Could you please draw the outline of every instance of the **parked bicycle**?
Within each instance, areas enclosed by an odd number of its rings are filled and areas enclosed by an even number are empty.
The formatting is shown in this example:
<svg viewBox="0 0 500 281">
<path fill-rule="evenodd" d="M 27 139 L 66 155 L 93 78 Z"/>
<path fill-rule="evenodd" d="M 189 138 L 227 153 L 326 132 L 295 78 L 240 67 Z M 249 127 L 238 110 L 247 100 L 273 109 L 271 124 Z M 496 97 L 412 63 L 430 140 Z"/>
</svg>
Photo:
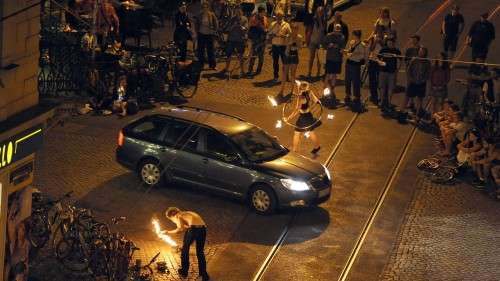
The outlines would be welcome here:
<svg viewBox="0 0 500 281">
<path fill-rule="evenodd" d="M 67 193 L 55 200 L 51 200 L 43 196 L 41 192 L 36 191 L 33 193 L 32 208 L 32 214 L 30 220 L 29 234 L 28 236 L 32 247 L 38 249 L 44 247 L 51 236 L 52 230 L 54 225 L 58 225 L 61 219 L 64 207 L 62 202 L 66 199 L 71 197 L 73 190 Z"/>
</svg>

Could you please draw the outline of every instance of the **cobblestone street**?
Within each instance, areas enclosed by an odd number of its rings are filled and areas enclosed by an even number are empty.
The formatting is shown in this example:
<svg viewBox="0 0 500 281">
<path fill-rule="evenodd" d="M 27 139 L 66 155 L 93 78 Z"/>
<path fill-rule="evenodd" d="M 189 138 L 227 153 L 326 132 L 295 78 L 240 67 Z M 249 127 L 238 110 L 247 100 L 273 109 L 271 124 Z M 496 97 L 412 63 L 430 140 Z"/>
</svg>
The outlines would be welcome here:
<svg viewBox="0 0 500 281">
<path fill-rule="evenodd" d="M 471 186 L 460 183 L 452 186 L 432 184 L 426 177 L 418 176 L 414 197 L 408 209 L 396 244 L 389 261 L 381 276 L 381 280 L 495 280 L 500 280 L 500 270 L 497 259 L 491 257 L 500 256 L 500 247 L 495 246 L 500 243 L 500 203 L 489 198 L 483 193 L 475 190 Z"/>
<path fill-rule="evenodd" d="M 43 147 L 36 155 L 34 186 L 54 198 L 74 190 L 70 203 L 90 210 L 100 221 L 110 223 L 113 217 L 126 216 L 126 221 L 110 228 L 122 232 L 140 247 L 134 258 L 146 263 L 157 253 L 161 253 L 158 261 L 165 261 L 170 273 L 156 275 L 157 281 L 199 280 L 195 247 L 191 247 L 189 277 L 183 279 L 177 273 L 180 263 L 180 253 L 156 237 L 151 224 L 151 218 L 157 218 L 164 229 L 173 229 L 174 225 L 165 218 L 163 213 L 168 206 L 176 206 L 183 210 L 192 210 L 202 215 L 208 226 L 206 250 L 209 272 L 215 281 L 251 281 L 285 229 L 288 236 L 282 240 L 283 247 L 261 280 L 325 281 L 336 280 L 353 248 L 354 241 L 360 234 L 377 198 L 393 172 L 399 178 L 388 197 L 401 205 L 393 217 L 380 215 L 378 226 L 392 228 L 394 236 L 372 231 L 380 240 L 371 241 L 378 260 L 369 256 L 376 274 L 353 277 L 344 280 L 424 281 L 453 280 L 499 280 L 500 234 L 500 204 L 463 182 L 453 185 L 436 185 L 418 173 L 414 162 L 432 153 L 432 135 L 417 130 L 417 142 L 411 137 L 414 127 L 381 117 L 379 109 L 372 105 L 356 119 L 355 114 L 346 108 L 331 110 L 325 108 L 322 126 L 316 131 L 321 141 L 322 150 L 315 160 L 323 164 L 329 159 L 327 166 L 334 178 L 331 199 L 317 207 L 298 212 L 285 210 L 271 216 L 258 216 L 243 202 L 215 195 L 195 187 L 171 184 L 148 190 L 141 183 L 136 174 L 120 166 L 115 159 L 118 131 L 133 120 L 169 105 L 157 103 L 155 109 L 142 111 L 138 115 L 124 117 L 84 115 L 72 116 L 64 120 L 64 126 L 56 126 L 46 132 Z M 281 108 L 272 107 L 267 97 L 278 94 L 280 85 L 272 83 L 272 58 L 266 53 L 263 73 L 255 78 L 222 78 L 214 71 L 204 71 L 196 93 L 186 104 L 236 115 L 264 129 L 287 147 L 291 147 L 293 131 L 291 126 L 276 128 L 275 123 L 282 118 Z M 367 1 L 344 12 L 344 19 L 352 29 L 362 29 L 364 38 L 373 28 L 373 23 L 382 4 L 389 6 L 398 22 L 398 36 L 407 39 L 440 4 L 453 2 L 462 5 L 471 18 L 479 9 L 469 1 L 411 0 Z M 30 273 L 41 281 L 90 281 L 89 276 L 73 274 L 63 268 L 46 246 L 32 263 Z M 422 31 L 423 41 L 434 56 L 440 49 L 439 24 L 431 23 Z M 154 32 L 153 44 L 157 46 L 165 45 L 171 38 L 169 25 Z M 297 75 L 300 80 L 306 72 L 308 49 L 302 47 Z M 410 170 L 409 176 L 396 168 L 400 155 L 405 155 L 408 144 L 411 161 L 402 161 L 402 170 Z M 464 90 L 452 82 L 449 98 L 459 101 Z M 311 141 L 306 139 L 298 152 L 310 158 Z M 312 83 L 312 89 L 318 94 L 323 87 L 319 78 Z M 484 6 L 489 9 L 499 4 L 492 0 L 484 0 Z M 337 87 L 338 98 L 343 99 L 345 90 L 341 83 Z M 297 227 L 288 231 L 288 222 L 293 215 Z M 182 233 L 172 236 L 177 243 L 182 244 Z M 402 68 L 399 84 L 405 84 L 405 73 Z M 404 94 L 396 94 L 393 103 L 399 103 Z M 451 81 L 463 74 L 457 70 Z M 217 69 L 222 70 L 224 62 L 218 62 Z M 366 85 L 361 94 L 367 97 Z M 494 47 L 500 46 L 498 38 Z M 335 118 L 325 118 L 328 113 Z"/>
</svg>

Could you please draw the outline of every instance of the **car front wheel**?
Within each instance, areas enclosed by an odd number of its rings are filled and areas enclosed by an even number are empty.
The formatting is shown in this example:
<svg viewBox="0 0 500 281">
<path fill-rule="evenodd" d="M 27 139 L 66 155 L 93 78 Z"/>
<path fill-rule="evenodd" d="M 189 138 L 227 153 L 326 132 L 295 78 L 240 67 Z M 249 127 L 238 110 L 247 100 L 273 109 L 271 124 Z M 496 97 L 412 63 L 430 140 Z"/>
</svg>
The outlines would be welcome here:
<svg viewBox="0 0 500 281">
<path fill-rule="evenodd" d="M 162 177 L 161 167 L 160 166 L 156 161 L 152 160 L 146 160 L 141 163 L 139 170 L 139 175 L 143 183 L 144 183 L 149 186 L 154 186 L 158 185 L 161 181 Z"/>
<path fill-rule="evenodd" d="M 255 186 L 250 193 L 249 202 L 251 206 L 257 213 L 262 214 L 271 214 L 275 211 L 277 203 L 276 197 L 273 191 L 269 187 L 265 186 Z"/>
</svg>

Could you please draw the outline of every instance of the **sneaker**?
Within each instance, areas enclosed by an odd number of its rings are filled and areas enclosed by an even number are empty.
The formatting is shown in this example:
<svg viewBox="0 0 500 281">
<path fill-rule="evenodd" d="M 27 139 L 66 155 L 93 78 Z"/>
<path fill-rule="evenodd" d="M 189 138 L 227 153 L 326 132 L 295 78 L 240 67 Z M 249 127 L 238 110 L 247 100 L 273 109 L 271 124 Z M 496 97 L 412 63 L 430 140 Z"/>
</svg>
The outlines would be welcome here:
<svg viewBox="0 0 500 281">
<path fill-rule="evenodd" d="M 477 189 L 480 190 L 484 189 L 485 185 L 486 185 L 484 181 L 479 179 L 475 179 L 472 181 L 472 185 Z"/>
<path fill-rule="evenodd" d="M 177 271 L 180 276 L 184 278 L 186 278 L 188 275 L 189 274 L 182 269 L 180 267 Z"/>
</svg>

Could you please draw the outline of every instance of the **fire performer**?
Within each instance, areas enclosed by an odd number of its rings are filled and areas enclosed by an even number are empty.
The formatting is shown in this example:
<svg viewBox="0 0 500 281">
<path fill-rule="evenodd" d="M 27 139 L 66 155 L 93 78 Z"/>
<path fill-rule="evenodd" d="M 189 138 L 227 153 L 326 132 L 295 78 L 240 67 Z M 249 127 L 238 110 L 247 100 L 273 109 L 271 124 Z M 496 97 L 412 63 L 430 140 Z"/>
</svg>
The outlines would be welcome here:
<svg viewBox="0 0 500 281">
<path fill-rule="evenodd" d="M 209 276 L 206 270 L 206 261 L 204 251 L 204 247 L 206 239 L 206 224 L 199 214 L 191 211 L 182 211 L 176 207 L 170 207 L 165 211 L 165 216 L 178 226 L 175 230 L 167 231 L 167 233 L 172 234 L 185 231 L 184 235 L 183 244 L 181 251 L 181 266 L 178 270 L 179 275 L 183 277 L 188 277 L 189 261 L 189 250 L 192 243 L 196 240 L 196 251 L 199 269 L 199 273 L 203 281 L 209 281 Z"/>
</svg>

